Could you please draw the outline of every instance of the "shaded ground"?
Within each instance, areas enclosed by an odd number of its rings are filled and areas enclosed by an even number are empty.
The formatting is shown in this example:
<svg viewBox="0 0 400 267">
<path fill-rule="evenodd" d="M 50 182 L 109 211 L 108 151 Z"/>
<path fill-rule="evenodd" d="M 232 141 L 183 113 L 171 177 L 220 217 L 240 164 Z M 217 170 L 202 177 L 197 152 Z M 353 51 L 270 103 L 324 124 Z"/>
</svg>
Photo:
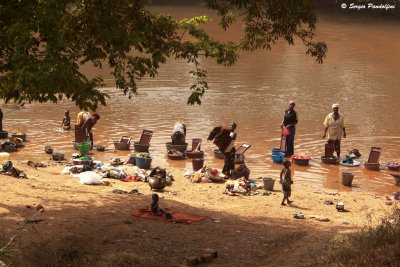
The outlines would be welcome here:
<svg viewBox="0 0 400 267">
<path fill-rule="evenodd" d="M 277 191 L 267 197 L 262 195 L 233 197 L 221 194 L 224 188 L 223 184 L 193 184 L 182 176 L 182 170 L 172 170 L 176 181 L 169 191 L 177 191 L 177 196 L 168 192 L 160 193 L 163 198 L 159 204 L 163 207 L 208 216 L 208 220 L 190 225 L 184 225 L 139 219 L 130 215 L 131 211 L 148 206 L 151 200 L 149 186 L 144 183 L 127 183 L 111 180 L 111 186 L 97 186 L 81 185 L 76 178 L 58 174 L 63 166 L 55 166 L 37 170 L 20 163 L 21 168 L 26 170 L 29 180 L 23 180 L 0 175 L 0 234 L 2 244 L 8 240 L 31 214 L 35 213 L 35 208 L 26 208 L 26 204 L 34 207 L 40 203 L 46 210 L 36 218 L 44 221 L 27 225 L 12 245 L 14 259 L 10 265 L 19 266 L 182 266 L 188 256 L 200 256 L 205 248 L 212 248 L 218 251 L 219 257 L 207 266 L 307 266 L 312 260 L 315 252 L 326 244 L 326 240 L 336 233 L 356 229 L 367 222 L 368 218 L 379 218 L 385 211 L 382 199 L 372 194 L 351 192 L 334 195 L 318 192 L 296 185 L 293 194 L 296 206 L 283 208 L 279 205 L 282 193 Z M 336 200 L 344 200 L 350 212 L 338 213 L 333 206 L 325 206 L 322 202 L 327 199 Z M 293 219 L 292 213 L 301 211 L 308 216 L 328 217 L 330 222 L 320 222 L 309 218 L 301 220 Z M 111 194 L 114 188 L 126 190 L 136 188 L 144 194 L 140 196 Z"/>
</svg>

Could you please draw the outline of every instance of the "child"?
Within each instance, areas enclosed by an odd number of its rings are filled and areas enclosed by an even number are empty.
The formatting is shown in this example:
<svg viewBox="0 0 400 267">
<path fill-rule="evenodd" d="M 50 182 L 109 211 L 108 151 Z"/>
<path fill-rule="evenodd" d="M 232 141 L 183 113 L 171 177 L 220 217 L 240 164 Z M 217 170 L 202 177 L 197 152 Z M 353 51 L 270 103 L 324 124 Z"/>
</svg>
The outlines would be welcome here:
<svg viewBox="0 0 400 267">
<path fill-rule="evenodd" d="M 152 194 L 152 198 L 151 209 L 152 214 L 155 215 L 162 216 L 166 218 L 167 219 L 171 219 L 172 217 L 173 216 L 169 213 L 160 208 L 158 204 L 159 198 L 158 194 Z"/>
<path fill-rule="evenodd" d="M 284 195 L 281 205 L 285 206 L 286 204 L 284 203 L 286 199 L 288 204 L 290 204 L 294 201 L 290 201 L 289 198 L 291 195 L 291 184 L 293 184 L 293 182 L 291 178 L 291 172 L 290 168 L 291 164 L 286 158 L 283 163 L 284 167 L 281 172 L 280 175 L 280 182 L 282 185 L 282 187 Z"/>
<path fill-rule="evenodd" d="M 70 124 L 71 120 L 69 115 L 69 111 L 67 110 L 66 109 L 65 113 L 61 126 L 64 130 L 70 130 L 71 128 Z"/>
</svg>

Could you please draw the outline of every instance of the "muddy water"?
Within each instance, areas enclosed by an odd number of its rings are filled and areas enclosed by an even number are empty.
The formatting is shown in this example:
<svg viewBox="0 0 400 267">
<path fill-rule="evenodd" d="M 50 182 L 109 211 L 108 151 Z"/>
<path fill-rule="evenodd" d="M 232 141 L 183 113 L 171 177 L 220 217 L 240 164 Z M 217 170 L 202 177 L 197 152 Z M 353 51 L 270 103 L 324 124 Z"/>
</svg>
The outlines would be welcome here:
<svg viewBox="0 0 400 267">
<path fill-rule="evenodd" d="M 345 118 L 348 137 L 341 142 L 343 151 L 358 148 L 363 155 L 361 161 L 366 160 L 371 146 L 382 147 L 381 163 L 400 161 L 400 118 L 399 114 L 400 88 L 400 25 L 383 22 L 358 22 L 347 18 L 333 19 L 322 16 L 317 30 L 318 38 L 327 42 L 329 47 L 328 59 L 321 66 L 305 54 L 305 49 L 300 43 L 292 47 L 279 42 L 271 51 L 260 51 L 242 54 L 239 62 L 233 67 L 225 68 L 205 59 L 202 64 L 208 71 L 210 88 L 203 99 L 202 106 L 189 106 L 185 105 L 189 92 L 191 66 L 183 62 L 170 60 L 167 66 L 162 67 L 156 79 L 147 79 L 141 82 L 138 96 L 130 101 L 114 89 L 111 77 L 106 70 L 101 71 L 85 69 L 90 75 L 103 74 L 108 87 L 104 89 L 111 97 L 107 107 L 100 108 L 101 119 L 94 128 L 95 142 L 113 148 L 112 141 L 123 135 L 130 135 L 137 141 L 142 129 L 154 130 L 154 135 L 150 145 L 154 161 L 153 166 L 157 165 L 190 168 L 191 161 L 171 161 L 166 158 L 165 142 L 169 141 L 174 122 L 185 121 L 188 127 L 188 138 L 204 138 L 202 147 L 206 154 L 206 162 L 218 167 L 222 166 L 222 161 L 213 158 L 214 145 L 205 139 L 214 126 L 235 121 L 238 125 L 238 143 L 245 142 L 252 145 L 245 155 L 252 177 L 269 176 L 278 177 L 282 166 L 272 162 L 270 154 L 271 149 L 279 146 L 279 126 L 288 101 L 292 99 L 297 102 L 296 109 L 299 115 L 295 144 L 295 153 L 309 153 L 312 159 L 309 167 L 293 166 L 295 181 L 317 188 L 344 190 L 373 191 L 383 193 L 390 193 L 398 189 L 393 184 L 393 178 L 383 170 L 376 172 L 366 170 L 362 167 L 352 168 L 322 164 L 319 159 L 323 152 L 324 145 L 322 124 L 325 116 L 330 112 L 332 103 L 339 102 L 341 106 L 340 110 Z M 19 131 L 27 132 L 29 140 L 24 148 L 12 154 L 11 159 L 47 159 L 48 155 L 44 153 L 44 145 L 51 145 L 58 151 L 63 151 L 69 156 L 73 151 L 72 146 L 73 132 L 58 131 L 63 115 L 63 109 L 69 109 L 74 120 L 79 109 L 67 101 L 57 104 L 32 104 L 21 107 L 10 104 L 1 106 L 5 115 L 4 128 L 10 132 Z M 346 188 L 340 185 L 340 171 L 350 171 L 355 174 L 354 187 Z M 173 8 L 165 11 L 181 16 L 186 15 L 206 14 L 204 9 Z M 111 157 L 126 156 L 127 152 L 110 150 L 106 152 L 93 152 L 96 159 L 106 160 Z M 233 29 L 224 35 L 212 25 L 208 28 L 223 40 L 229 36 L 239 36 L 239 29 Z"/>
</svg>

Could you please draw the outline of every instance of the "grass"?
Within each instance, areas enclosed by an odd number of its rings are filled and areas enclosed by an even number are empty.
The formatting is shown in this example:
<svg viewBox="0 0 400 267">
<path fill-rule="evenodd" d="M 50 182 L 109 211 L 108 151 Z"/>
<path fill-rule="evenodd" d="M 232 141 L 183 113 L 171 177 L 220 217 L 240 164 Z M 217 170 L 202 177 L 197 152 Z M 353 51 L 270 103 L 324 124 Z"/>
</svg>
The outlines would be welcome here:
<svg viewBox="0 0 400 267">
<path fill-rule="evenodd" d="M 0 260 L 4 262 L 7 262 L 13 259 L 13 255 L 10 248 L 4 244 L 0 244 Z"/>
<path fill-rule="evenodd" d="M 375 226 L 368 226 L 356 232 L 342 235 L 333 239 L 325 250 L 324 255 L 319 257 L 316 261 L 316 265 L 329 266 L 400 266 L 400 209 L 395 207 L 392 213 L 383 218 L 379 224 Z"/>
</svg>

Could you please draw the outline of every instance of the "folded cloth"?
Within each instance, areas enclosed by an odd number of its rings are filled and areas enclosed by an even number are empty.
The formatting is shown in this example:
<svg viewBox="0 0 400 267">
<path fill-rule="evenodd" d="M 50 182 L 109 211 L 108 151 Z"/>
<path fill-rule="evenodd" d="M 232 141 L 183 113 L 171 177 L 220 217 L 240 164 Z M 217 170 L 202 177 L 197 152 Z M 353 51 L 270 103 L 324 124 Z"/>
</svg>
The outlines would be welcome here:
<svg viewBox="0 0 400 267">
<path fill-rule="evenodd" d="M 172 212 L 167 209 L 164 209 L 168 212 L 172 214 L 172 218 L 168 219 L 163 216 L 155 215 L 152 214 L 150 207 L 140 209 L 132 212 L 132 215 L 136 217 L 146 219 L 157 220 L 167 222 L 171 222 L 185 224 L 192 224 L 192 223 L 207 219 L 208 217 L 204 216 L 200 216 L 188 213 L 182 212 Z"/>
</svg>

